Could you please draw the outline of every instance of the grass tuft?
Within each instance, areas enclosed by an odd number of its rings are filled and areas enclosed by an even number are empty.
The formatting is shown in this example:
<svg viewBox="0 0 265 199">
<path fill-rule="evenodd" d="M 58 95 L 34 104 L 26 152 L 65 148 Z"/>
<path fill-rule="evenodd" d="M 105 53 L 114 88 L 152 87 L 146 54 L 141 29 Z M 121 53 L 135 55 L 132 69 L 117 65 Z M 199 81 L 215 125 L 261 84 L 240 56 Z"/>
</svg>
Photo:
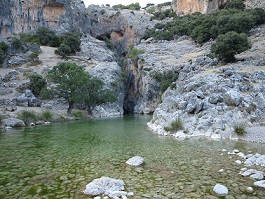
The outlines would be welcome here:
<svg viewBox="0 0 265 199">
<path fill-rule="evenodd" d="M 175 121 L 172 122 L 170 127 L 164 127 L 165 130 L 171 132 L 175 132 L 181 130 L 183 130 L 184 129 L 182 120 L 178 117 Z"/>
<path fill-rule="evenodd" d="M 234 127 L 234 131 L 237 135 L 242 136 L 246 135 L 247 133 L 245 129 L 245 128 L 244 124 L 235 124 Z"/>
</svg>

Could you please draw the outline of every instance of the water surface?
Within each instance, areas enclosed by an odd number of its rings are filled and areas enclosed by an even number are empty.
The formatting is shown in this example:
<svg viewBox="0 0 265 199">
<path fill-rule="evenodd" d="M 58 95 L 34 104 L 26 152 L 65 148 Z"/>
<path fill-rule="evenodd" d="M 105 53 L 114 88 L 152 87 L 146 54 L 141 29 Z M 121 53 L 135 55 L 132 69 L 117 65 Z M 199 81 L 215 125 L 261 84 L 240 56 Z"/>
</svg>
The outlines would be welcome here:
<svg viewBox="0 0 265 199">
<path fill-rule="evenodd" d="M 196 139 L 187 139 L 183 141 L 178 141 L 168 137 L 161 137 L 150 132 L 145 124 L 152 118 L 148 116 L 131 116 L 129 117 L 97 120 L 78 121 L 67 123 L 59 123 L 48 126 L 11 130 L 0 132 L 0 198 L 49 198 L 94 198 L 81 194 L 87 184 L 96 178 L 104 176 L 125 180 L 125 191 L 135 192 L 133 198 L 159 198 L 163 199 L 170 198 L 211 198 L 213 186 L 218 182 L 228 187 L 230 195 L 236 198 L 265 198 L 265 189 L 254 188 L 254 194 L 246 194 L 245 188 L 253 185 L 254 180 L 247 177 L 241 177 L 238 173 L 243 166 L 237 166 L 234 162 L 240 157 L 230 156 L 220 150 L 225 149 L 229 150 L 238 149 L 246 154 L 251 152 L 265 154 L 265 145 L 241 142 L 213 141 L 204 138 Z M 129 167 L 123 162 L 137 154 L 145 158 L 145 164 L 141 167 Z M 222 173 L 217 171 L 224 169 Z"/>
</svg>

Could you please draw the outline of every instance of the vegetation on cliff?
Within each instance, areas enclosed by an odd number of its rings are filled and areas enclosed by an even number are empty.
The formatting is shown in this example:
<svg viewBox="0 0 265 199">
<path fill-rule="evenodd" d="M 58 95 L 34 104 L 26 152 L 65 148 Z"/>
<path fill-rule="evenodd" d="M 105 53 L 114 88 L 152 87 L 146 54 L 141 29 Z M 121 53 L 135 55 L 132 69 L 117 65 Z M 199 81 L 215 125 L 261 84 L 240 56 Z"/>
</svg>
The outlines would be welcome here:
<svg viewBox="0 0 265 199">
<path fill-rule="evenodd" d="M 175 16 L 173 20 L 165 24 L 161 23 L 156 24 L 153 29 L 148 29 L 143 37 L 145 39 L 152 37 L 157 40 L 172 40 L 177 38 L 183 35 L 187 35 L 194 39 L 198 44 L 201 44 L 208 41 L 212 39 L 216 39 L 220 35 L 224 35 L 229 32 L 233 31 L 239 34 L 243 33 L 248 34 L 251 29 L 260 24 L 264 23 L 265 19 L 265 12 L 262 8 L 249 9 L 245 9 L 244 10 L 245 6 L 241 0 L 234 0 L 226 5 L 224 9 L 217 11 L 207 15 L 199 13 L 195 13 L 191 15 L 181 16 Z M 166 16 L 161 12 L 159 13 L 154 13 L 155 18 L 161 19 L 161 16 Z M 232 59 L 224 59 L 228 61 Z"/>
<path fill-rule="evenodd" d="M 137 1 L 136 3 L 132 3 L 128 5 L 116 4 L 118 5 L 111 6 L 115 9 L 119 9 L 117 8 L 122 9 L 137 10 L 140 10 L 141 7 L 139 3 Z"/>
<path fill-rule="evenodd" d="M 243 33 L 239 34 L 233 31 L 229 32 L 225 33 L 227 34 L 222 34 L 217 37 L 216 43 L 212 45 L 211 49 L 212 53 L 216 54 L 217 57 L 225 61 L 226 62 L 231 62 L 235 61 L 235 54 L 237 54 L 245 51 L 251 47 L 251 46 L 246 35 L 246 34 Z"/>
</svg>

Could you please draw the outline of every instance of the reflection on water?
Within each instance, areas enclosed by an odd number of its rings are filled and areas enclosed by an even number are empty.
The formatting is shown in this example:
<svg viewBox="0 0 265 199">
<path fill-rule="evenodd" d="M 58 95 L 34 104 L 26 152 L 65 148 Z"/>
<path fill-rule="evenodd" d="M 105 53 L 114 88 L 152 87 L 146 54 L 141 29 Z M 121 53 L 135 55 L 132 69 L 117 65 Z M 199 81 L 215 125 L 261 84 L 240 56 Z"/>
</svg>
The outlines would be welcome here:
<svg viewBox="0 0 265 199">
<path fill-rule="evenodd" d="M 254 188 L 254 194 L 246 194 L 245 189 L 249 186 L 253 186 L 254 181 L 249 178 L 238 176 L 239 170 L 244 166 L 238 166 L 233 162 L 240 158 L 236 156 L 220 155 L 223 148 L 229 150 L 238 149 L 246 154 L 259 152 L 265 154 L 265 145 L 240 142 L 234 142 L 224 141 L 218 142 L 205 139 L 189 139 L 182 141 L 177 141 L 171 138 L 159 136 L 151 133 L 144 124 L 150 120 L 150 116 L 132 116 L 128 117 L 99 120 L 79 121 L 75 122 L 55 124 L 46 126 L 5 131 L 0 133 L 0 198 L 90 198 L 82 194 L 86 184 L 96 178 L 104 176 L 125 180 L 125 189 L 135 193 L 134 198 L 206 198 L 213 194 L 212 189 L 216 183 L 221 183 L 228 187 L 230 195 L 236 198 L 265 198 L 265 190 Z M 130 167 L 123 164 L 126 160 L 135 155 L 139 155 L 145 158 L 145 165 L 141 167 Z M 224 169 L 222 173 L 217 171 Z"/>
</svg>

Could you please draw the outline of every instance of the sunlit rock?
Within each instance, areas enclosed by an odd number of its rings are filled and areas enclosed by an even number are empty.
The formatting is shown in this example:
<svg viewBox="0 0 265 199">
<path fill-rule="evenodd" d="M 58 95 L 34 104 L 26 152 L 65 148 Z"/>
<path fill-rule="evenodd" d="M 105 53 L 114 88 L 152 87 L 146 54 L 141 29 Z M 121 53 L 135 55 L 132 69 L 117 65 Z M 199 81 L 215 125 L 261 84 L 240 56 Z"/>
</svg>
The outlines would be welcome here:
<svg viewBox="0 0 265 199">
<path fill-rule="evenodd" d="M 94 179 L 93 181 L 86 185 L 86 188 L 84 192 L 83 193 L 87 195 L 97 196 L 98 195 L 104 194 L 108 195 L 115 191 L 120 191 L 124 190 L 124 182 L 123 180 L 119 180 L 107 177 L 102 177 L 98 179 Z"/>
<path fill-rule="evenodd" d="M 228 194 L 228 190 L 225 186 L 220 184 L 216 184 L 213 189 L 214 192 L 219 196 L 226 196 Z"/>
<path fill-rule="evenodd" d="M 260 180 L 262 181 L 258 181 L 254 182 L 254 186 L 265 188 L 265 180 Z"/>
<path fill-rule="evenodd" d="M 145 159 L 139 156 L 135 156 L 126 161 L 126 164 L 133 166 L 141 166 L 139 165 L 143 164 L 144 160 Z"/>
</svg>

